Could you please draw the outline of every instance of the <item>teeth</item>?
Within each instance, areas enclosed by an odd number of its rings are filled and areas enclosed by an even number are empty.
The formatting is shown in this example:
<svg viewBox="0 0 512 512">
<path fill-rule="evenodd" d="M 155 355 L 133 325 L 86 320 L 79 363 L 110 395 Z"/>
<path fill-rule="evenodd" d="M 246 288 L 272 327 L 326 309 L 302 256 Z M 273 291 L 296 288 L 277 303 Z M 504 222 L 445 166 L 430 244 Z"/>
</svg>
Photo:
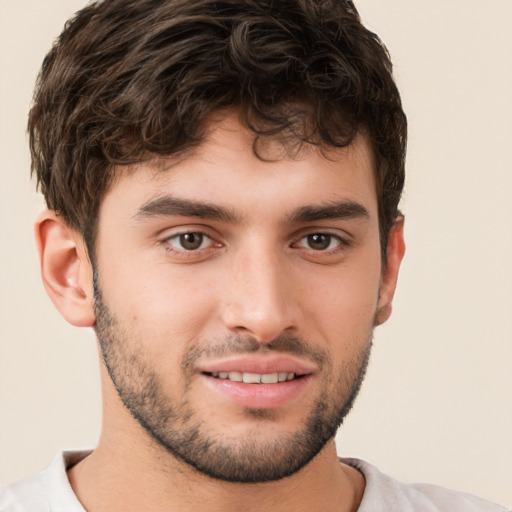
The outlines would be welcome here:
<svg viewBox="0 0 512 512">
<path fill-rule="evenodd" d="M 261 375 L 259 374 L 247 373 L 243 373 L 243 377 L 242 378 L 244 383 L 248 383 L 252 384 L 253 383 L 257 383 L 257 384 L 261 383 Z"/>
<path fill-rule="evenodd" d="M 267 374 L 261 375 L 261 383 L 268 384 L 273 384 L 278 382 L 278 374 L 276 373 L 272 373 L 274 374 Z"/>
<path fill-rule="evenodd" d="M 234 372 L 212 372 L 211 376 L 221 379 L 228 379 L 232 381 L 254 384 L 271 384 L 293 380 L 296 376 L 295 373 L 281 373 L 263 374 L 259 374 L 244 372 L 245 373 L 233 371 Z"/>
<path fill-rule="evenodd" d="M 228 376 L 229 380 L 230 380 L 238 382 L 242 382 L 243 380 L 243 374 L 239 372 L 229 372 Z"/>
</svg>

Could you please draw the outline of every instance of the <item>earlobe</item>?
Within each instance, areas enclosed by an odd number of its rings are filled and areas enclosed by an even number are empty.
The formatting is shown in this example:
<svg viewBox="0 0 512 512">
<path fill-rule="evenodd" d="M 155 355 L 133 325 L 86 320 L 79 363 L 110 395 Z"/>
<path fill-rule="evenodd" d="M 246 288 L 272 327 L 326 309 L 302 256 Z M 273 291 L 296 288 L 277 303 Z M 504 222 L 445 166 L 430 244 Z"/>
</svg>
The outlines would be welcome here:
<svg viewBox="0 0 512 512">
<path fill-rule="evenodd" d="M 70 324 L 81 327 L 91 327 L 95 321 L 93 302 L 92 269 L 82 237 L 68 226 L 60 217 L 50 210 L 45 210 L 38 217 L 35 224 L 35 235 L 40 259 L 41 273 L 44 286 L 50 298 L 59 311 Z"/>
<path fill-rule="evenodd" d="M 378 305 L 375 320 L 375 325 L 379 325 L 383 323 L 390 317 L 392 310 L 392 302 L 398 277 L 399 268 L 405 252 L 404 233 L 404 216 L 397 217 L 393 226 L 390 231 L 389 236 L 387 250 L 386 263 L 382 274 Z"/>
</svg>

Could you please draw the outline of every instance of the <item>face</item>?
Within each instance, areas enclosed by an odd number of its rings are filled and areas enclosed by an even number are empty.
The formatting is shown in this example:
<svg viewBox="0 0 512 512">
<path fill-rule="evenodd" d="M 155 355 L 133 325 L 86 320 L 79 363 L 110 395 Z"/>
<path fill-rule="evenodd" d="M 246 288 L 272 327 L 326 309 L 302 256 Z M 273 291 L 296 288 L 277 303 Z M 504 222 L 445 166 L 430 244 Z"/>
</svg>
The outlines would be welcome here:
<svg viewBox="0 0 512 512">
<path fill-rule="evenodd" d="M 368 360 L 381 283 L 381 267 L 377 207 L 370 152 L 363 138 L 358 138 L 350 148 L 333 152 L 326 158 L 312 148 L 295 157 L 263 162 L 252 153 L 252 136 L 231 117 L 218 125 L 204 144 L 191 157 L 145 164 L 126 170 L 105 197 L 101 207 L 96 252 L 96 327 L 104 362 L 125 408 L 157 446 L 210 477 L 231 481 L 250 482 L 274 480 L 293 474 L 310 461 L 333 436 L 356 396 Z"/>
</svg>

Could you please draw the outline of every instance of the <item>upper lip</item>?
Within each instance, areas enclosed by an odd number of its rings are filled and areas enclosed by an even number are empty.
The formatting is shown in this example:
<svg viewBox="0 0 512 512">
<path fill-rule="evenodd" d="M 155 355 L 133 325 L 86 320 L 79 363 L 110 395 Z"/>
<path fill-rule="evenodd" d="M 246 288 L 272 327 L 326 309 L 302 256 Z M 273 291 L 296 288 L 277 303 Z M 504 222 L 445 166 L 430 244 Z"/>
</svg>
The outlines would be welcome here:
<svg viewBox="0 0 512 512">
<path fill-rule="evenodd" d="M 261 374 L 286 373 L 294 373 L 297 375 L 304 375 L 313 373 L 316 368 L 314 364 L 293 358 L 289 356 L 275 354 L 275 355 L 260 356 L 252 355 L 234 356 L 218 360 L 207 362 L 199 365 L 199 371 L 203 373 L 234 372 Z"/>
</svg>

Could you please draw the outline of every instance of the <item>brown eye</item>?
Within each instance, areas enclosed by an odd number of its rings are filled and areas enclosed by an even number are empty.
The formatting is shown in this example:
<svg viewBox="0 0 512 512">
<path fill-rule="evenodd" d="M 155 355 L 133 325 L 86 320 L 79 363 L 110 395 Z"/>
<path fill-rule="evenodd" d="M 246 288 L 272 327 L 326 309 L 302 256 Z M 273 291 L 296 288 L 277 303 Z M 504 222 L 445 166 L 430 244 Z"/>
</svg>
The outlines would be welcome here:
<svg viewBox="0 0 512 512">
<path fill-rule="evenodd" d="M 198 251 L 212 246 L 213 242 L 209 236 L 201 232 L 191 232 L 178 233 L 166 239 L 165 242 L 168 248 L 173 251 L 182 253 Z"/>
<path fill-rule="evenodd" d="M 204 236 L 202 233 L 196 233 L 190 232 L 192 233 L 186 233 L 179 235 L 179 243 L 183 249 L 192 251 L 200 248 L 203 244 Z"/>
<path fill-rule="evenodd" d="M 319 233 L 315 233 L 307 236 L 306 238 L 308 247 L 314 250 L 322 251 L 328 249 L 330 246 L 333 238 L 331 235 Z"/>
<path fill-rule="evenodd" d="M 166 252 L 177 262 L 184 262 L 193 263 L 206 260 L 216 254 L 219 249 L 223 247 L 223 244 L 213 238 L 206 233 L 201 231 L 184 231 L 176 233 L 162 240 L 161 244 Z"/>
</svg>

